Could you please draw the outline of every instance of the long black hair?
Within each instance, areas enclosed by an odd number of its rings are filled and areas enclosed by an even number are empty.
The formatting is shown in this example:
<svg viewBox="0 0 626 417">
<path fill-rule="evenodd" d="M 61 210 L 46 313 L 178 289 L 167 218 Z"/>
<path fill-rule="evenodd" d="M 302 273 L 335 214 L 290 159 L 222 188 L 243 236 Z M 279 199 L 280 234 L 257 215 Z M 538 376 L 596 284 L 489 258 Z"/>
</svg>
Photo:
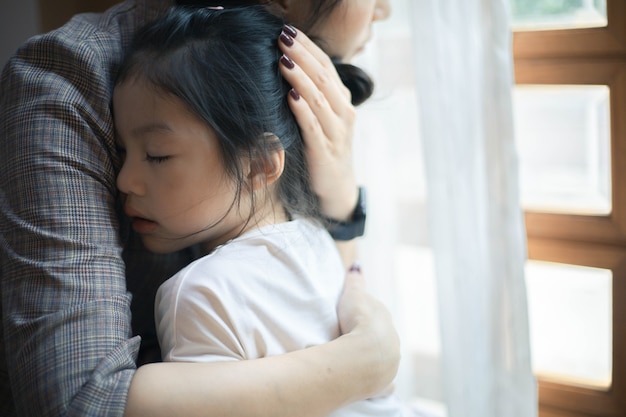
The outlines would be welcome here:
<svg viewBox="0 0 626 417">
<path fill-rule="evenodd" d="M 354 65 L 342 62 L 342 57 L 335 57 L 331 57 L 339 76 L 344 84 L 351 91 L 351 101 L 353 105 L 358 106 L 370 98 L 374 90 L 374 83 L 370 76 L 360 68 Z M 308 35 L 331 14 L 336 7 L 344 0 L 296 0 L 299 1 L 307 1 L 309 4 L 309 9 L 299 28 Z M 221 6 L 230 7 L 236 6 L 265 5 L 274 13 L 279 13 L 278 8 L 273 7 L 273 0 L 177 0 L 176 3 L 180 5 L 186 5 L 200 7 L 212 6 L 213 7 Z M 313 37 L 312 40 L 316 42 L 324 50 L 324 40 Z"/>
<path fill-rule="evenodd" d="M 194 114 L 209 125 L 215 132 L 220 142 L 221 156 L 228 173 L 237 183 L 237 197 L 234 203 L 238 203 L 242 191 L 250 185 L 241 162 L 244 157 L 264 165 L 272 153 L 281 148 L 285 150 L 285 168 L 278 182 L 278 197 L 289 215 L 302 215 L 319 219 L 319 203 L 311 189 L 304 154 L 304 145 L 298 125 L 289 107 L 287 98 L 290 87 L 282 77 L 278 65 L 281 53 L 276 42 L 284 24 L 282 19 L 270 13 L 263 6 L 250 6 L 218 10 L 205 8 L 173 6 L 167 15 L 145 26 L 137 32 L 126 59 L 118 75 L 117 84 L 136 78 L 148 81 L 157 91 L 175 96 L 182 100 Z"/>
</svg>

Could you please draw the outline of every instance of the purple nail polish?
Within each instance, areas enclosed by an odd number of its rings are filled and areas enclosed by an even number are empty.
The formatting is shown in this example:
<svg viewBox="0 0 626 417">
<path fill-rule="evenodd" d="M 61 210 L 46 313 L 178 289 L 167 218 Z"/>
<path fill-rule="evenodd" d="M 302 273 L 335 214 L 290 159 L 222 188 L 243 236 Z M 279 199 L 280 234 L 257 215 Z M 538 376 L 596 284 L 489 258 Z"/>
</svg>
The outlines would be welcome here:
<svg viewBox="0 0 626 417">
<path fill-rule="evenodd" d="M 295 63 L 288 57 L 286 55 L 282 55 L 280 59 L 281 63 L 287 68 L 289 69 L 293 69 L 295 67 Z"/>
<path fill-rule="evenodd" d="M 282 43 L 289 47 L 293 46 L 294 42 L 293 38 L 290 35 L 283 31 L 281 33 L 279 38 Z"/>
<path fill-rule="evenodd" d="M 298 101 L 300 99 L 300 95 L 296 90 L 292 88 L 289 92 L 290 96 L 296 101 Z"/>
<path fill-rule="evenodd" d="M 283 31 L 287 34 L 293 38 L 294 38 L 297 36 L 297 32 L 295 28 L 292 26 L 288 24 L 285 24 L 283 27 Z"/>
<path fill-rule="evenodd" d="M 361 267 L 359 263 L 355 262 L 355 264 L 354 262 L 350 268 L 349 267 L 349 272 L 352 272 L 361 273 Z"/>
</svg>

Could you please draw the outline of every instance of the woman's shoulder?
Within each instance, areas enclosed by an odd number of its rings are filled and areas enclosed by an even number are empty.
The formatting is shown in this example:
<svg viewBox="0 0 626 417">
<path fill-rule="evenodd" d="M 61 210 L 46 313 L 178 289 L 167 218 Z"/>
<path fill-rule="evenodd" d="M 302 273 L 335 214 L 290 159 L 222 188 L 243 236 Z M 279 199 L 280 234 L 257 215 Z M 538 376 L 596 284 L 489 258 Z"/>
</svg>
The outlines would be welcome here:
<svg viewBox="0 0 626 417">
<path fill-rule="evenodd" d="M 85 86 L 91 81 L 87 78 L 93 74 L 109 74 L 116 70 L 124 56 L 124 49 L 129 45 L 133 34 L 139 26 L 156 17 L 165 10 L 166 0 L 153 1 L 145 0 L 126 0 L 101 13 L 83 13 L 75 15 L 63 25 L 48 32 L 32 37 L 20 46 L 5 67 L 5 76 L 14 72 L 33 73 L 38 75 L 38 79 L 44 82 L 52 77 L 41 77 L 42 74 L 56 74 L 61 77 L 69 77 L 77 82 L 80 78 Z"/>
</svg>

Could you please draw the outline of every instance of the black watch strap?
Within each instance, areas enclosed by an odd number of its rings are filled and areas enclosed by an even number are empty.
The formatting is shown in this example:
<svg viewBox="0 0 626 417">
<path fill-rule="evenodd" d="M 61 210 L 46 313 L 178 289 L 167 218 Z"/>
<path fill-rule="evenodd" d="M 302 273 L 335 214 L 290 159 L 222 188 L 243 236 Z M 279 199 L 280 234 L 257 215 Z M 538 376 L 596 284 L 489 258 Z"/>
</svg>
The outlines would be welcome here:
<svg viewBox="0 0 626 417">
<path fill-rule="evenodd" d="M 364 235 L 366 218 L 366 195 L 364 187 L 359 187 L 358 200 L 350 221 L 339 221 L 328 218 L 325 219 L 327 223 L 327 229 L 334 240 L 343 241 L 348 241 Z"/>
</svg>

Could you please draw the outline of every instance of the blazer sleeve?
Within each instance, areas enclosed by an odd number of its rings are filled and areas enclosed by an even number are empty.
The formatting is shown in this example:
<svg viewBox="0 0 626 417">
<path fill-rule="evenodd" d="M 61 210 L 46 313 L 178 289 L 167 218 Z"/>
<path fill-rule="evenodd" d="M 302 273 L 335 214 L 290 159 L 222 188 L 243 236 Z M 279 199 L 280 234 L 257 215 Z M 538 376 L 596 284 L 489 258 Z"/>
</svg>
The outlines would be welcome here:
<svg viewBox="0 0 626 417">
<path fill-rule="evenodd" d="M 119 34 L 101 31 L 89 22 L 74 21 L 68 28 L 34 38 L 25 44 L 4 68 L 0 88 L 0 214 L 2 348 L 5 358 L 1 358 L 0 415 L 49 416 L 122 416 L 135 366 L 140 340 L 131 336 L 130 296 L 127 292 L 116 205 L 114 141 L 110 105 L 113 72 L 122 55 Z"/>
</svg>

